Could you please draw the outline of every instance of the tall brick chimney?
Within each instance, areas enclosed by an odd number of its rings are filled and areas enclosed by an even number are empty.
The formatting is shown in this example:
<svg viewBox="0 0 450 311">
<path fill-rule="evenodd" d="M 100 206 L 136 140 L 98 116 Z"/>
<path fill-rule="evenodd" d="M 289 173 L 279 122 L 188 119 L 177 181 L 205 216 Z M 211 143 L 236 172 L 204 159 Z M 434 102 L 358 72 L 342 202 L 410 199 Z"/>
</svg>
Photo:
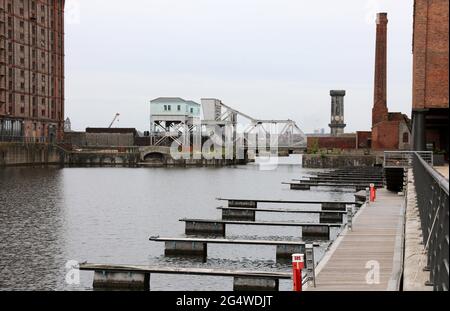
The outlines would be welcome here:
<svg viewBox="0 0 450 311">
<path fill-rule="evenodd" d="M 387 89 L 387 23 L 388 25 L 387 13 L 378 13 L 376 22 L 377 26 L 376 31 L 376 45 L 375 68 L 374 91 L 374 102 L 372 112 L 372 126 L 382 121 L 388 120 L 387 97 L 386 91 Z"/>
</svg>

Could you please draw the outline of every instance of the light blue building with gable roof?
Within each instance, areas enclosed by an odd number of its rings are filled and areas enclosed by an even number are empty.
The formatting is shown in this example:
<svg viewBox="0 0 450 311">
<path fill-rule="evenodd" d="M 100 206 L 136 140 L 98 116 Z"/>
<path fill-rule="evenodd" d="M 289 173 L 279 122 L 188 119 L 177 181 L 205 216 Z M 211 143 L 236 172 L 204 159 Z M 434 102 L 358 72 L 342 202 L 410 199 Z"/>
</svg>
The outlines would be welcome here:
<svg viewBox="0 0 450 311">
<path fill-rule="evenodd" d="M 182 123 L 187 124 L 193 124 L 195 119 L 200 119 L 200 104 L 190 100 L 185 100 L 179 97 L 160 97 L 150 101 L 150 114 L 151 130 L 152 132 L 169 131 L 172 126 Z"/>
</svg>

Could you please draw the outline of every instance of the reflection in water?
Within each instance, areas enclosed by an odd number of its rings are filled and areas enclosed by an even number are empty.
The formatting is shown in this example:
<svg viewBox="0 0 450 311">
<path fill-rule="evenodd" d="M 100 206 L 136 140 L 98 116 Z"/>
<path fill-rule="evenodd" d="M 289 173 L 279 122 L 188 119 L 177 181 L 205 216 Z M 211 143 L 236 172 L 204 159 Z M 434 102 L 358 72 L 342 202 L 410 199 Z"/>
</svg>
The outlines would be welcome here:
<svg viewBox="0 0 450 311">
<path fill-rule="evenodd" d="M 65 280 L 66 270 L 65 265 L 68 260 L 123 264 L 175 265 L 181 267 L 197 267 L 262 270 L 290 271 L 290 265 L 275 263 L 275 246 L 223 245 L 208 245 L 208 261 L 175 257 L 164 257 L 164 243 L 149 242 L 148 238 L 155 235 L 173 237 L 184 236 L 184 223 L 177 221 L 182 217 L 220 219 L 220 211 L 215 208 L 224 203 L 216 201 L 216 197 L 298 200 L 353 200 L 352 192 L 300 191 L 291 191 L 280 182 L 304 176 L 309 172 L 297 166 L 281 165 L 275 170 L 259 170 L 257 164 L 243 167 L 229 168 L 193 168 L 189 169 L 171 168 L 138 169 L 126 168 L 16 168 L 0 169 L 0 290 L 91 290 L 93 272 L 81 272 L 81 285 L 66 285 Z M 155 290 L 232 290 L 232 279 L 219 277 L 151 275 L 151 288 Z M 227 237 L 237 238 L 282 239 L 301 240 L 300 228 L 245 226 L 227 226 Z M 276 220 L 317 221 L 317 215 L 261 213 L 257 216 L 261 220 Z M 290 290 L 291 282 L 281 281 L 279 289 Z M 322 248 L 316 251 L 316 260 L 324 253 Z M 300 206 L 290 205 L 294 209 Z"/>
<path fill-rule="evenodd" d="M 10 169 L 0 170 L 0 219 L 1 223 L 0 230 L 0 251 L 2 255 L 0 259 L 0 289 L 8 288 L 18 290 L 23 290 L 37 288 L 44 290 L 50 290 L 57 287 L 59 275 L 64 272 L 64 268 L 61 264 L 65 259 L 64 248 L 66 235 L 64 234 L 63 195 L 61 189 L 61 171 L 52 168 L 44 169 Z"/>
</svg>

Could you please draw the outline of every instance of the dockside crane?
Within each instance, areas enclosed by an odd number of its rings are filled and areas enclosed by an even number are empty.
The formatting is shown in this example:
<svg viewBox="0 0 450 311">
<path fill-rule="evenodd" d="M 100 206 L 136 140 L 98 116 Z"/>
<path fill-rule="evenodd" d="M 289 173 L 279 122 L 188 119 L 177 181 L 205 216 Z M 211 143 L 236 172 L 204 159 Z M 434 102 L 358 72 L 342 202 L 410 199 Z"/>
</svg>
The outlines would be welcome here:
<svg viewBox="0 0 450 311">
<path fill-rule="evenodd" d="M 115 117 L 113 119 L 108 128 L 111 128 L 116 120 L 117 120 L 120 115 L 119 113 L 116 113 Z"/>
</svg>

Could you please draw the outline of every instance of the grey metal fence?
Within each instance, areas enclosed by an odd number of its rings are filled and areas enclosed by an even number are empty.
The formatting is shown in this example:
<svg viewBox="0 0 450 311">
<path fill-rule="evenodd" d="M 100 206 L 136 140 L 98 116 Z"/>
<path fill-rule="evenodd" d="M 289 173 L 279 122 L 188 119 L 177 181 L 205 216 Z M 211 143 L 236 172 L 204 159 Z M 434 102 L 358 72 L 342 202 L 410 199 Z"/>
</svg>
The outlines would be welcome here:
<svg viewBox="0 0 450 311">
<path fill-rule="evenodd" d="M 384 165 L 383 163 L 384 168 L 410 168 L 413 162 L 413 158 L 416 153 L 419 154 L 424 161 L 433 166 L 433 153 L 430 151 L 385 151 L 384 154 Z"/>
<path fill-rule="evenodd" d="M 413 160 L 413 169 L 418 206 L 420 215 L 423 238 L 423 242 L 427 251 L 427 267 L 430 271 L 430 285 L 432 285 L 435 291 L 447 291 L 449 288 L 449 182 L 434 170 L 422 157 L 419 153 L 414 153 Z"/>
</svg>

